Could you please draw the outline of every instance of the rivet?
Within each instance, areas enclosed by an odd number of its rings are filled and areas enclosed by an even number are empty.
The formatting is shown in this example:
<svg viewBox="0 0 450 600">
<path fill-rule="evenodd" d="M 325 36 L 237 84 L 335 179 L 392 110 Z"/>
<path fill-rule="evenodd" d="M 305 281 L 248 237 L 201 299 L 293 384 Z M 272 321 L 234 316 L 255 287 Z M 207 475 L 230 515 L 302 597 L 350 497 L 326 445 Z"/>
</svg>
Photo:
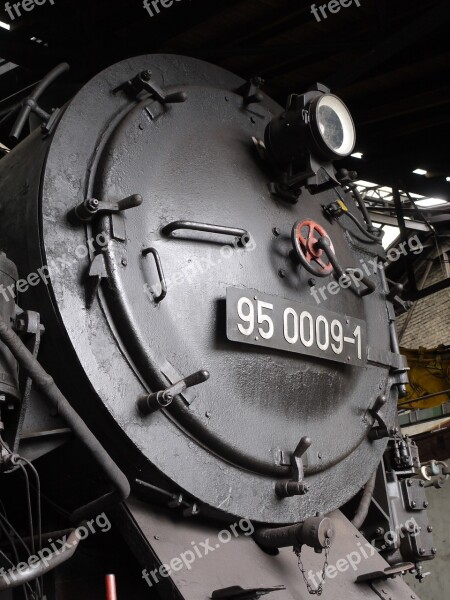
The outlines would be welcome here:
<svg viewBox="0 0 450 600">
<path fill-rule="evenodd" d="M 279 269 L 278 273 L 281 278 L 285 278 L 287 273 L 286 272 L 284 269 Z"/>
<path fill-rule="evenodd" d="M 434 546 L 431 550 L 431 552 L 434 556 L 435 555 L 437 554 L 437 550 Z"/>
<path fill-rule="evenodd" d="M 275 236 L 279 236 L 280 234 L 280 229 L 278 227 L 274 227 L 272 230 L 272 231 Z"/>
<path fill-rule="evenodd" d="M 250 120 L 254 125 L 256 122 L 255 118 L 253 117 L 251 117 Z"/>
<path fill-rule="evenodd" d="M 309 280 L 308 278 L 308 284 L 312 287 L 314 287 L 316 284 L 316 280 L 314 278 L 310 278 Z"/>
<path fill-rule="evenodd" d="M 211 417 L 211 413 L 210 411 L 206 411 L 205 415 L 208 419 L 209 418 Z"/>
<path fill-rule="evenodd" d="M 427 526 L 427 530 L 430 534 L 433 530 L 433 527 L 430 525 Z"/>
<path fill-rule="evenodd" d="M 125 257 L 121 259 L 121 263 L 124 267 L 127 266 L 127 260 Z"/>
<path fill-rule="evenodd" d="M 423 507 L 426 508 L 427 508 L 429 504 L 428 501 L 424 501 L 423 503 Z"/>
</svg>

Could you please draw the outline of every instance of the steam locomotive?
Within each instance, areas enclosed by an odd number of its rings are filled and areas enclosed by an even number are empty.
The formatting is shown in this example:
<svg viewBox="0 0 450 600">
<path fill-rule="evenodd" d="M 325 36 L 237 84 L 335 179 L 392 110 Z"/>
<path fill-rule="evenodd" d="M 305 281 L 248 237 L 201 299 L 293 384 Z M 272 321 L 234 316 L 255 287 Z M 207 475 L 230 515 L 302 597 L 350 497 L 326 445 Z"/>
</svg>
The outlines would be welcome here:
<svg viewBox="0 0 450 600">
<path fill-rule="evenodd" d="M 114 554 L 132 554 L 140 587 L 125 573 L 116 577 L 120 598 L 257 598 L 264 594 L 288 600 L 323 594 L 324 598 L 412 598 L 402 576 L 409 571 L 421 577 L 423 562 L 435 556 L 417 447 L 398 430 L 396 406 L 407 382 L 407 364 L 399 352 L 393 305 L 398 291 L 386 282 L 380 230 L 374 226 L 355 185 L 355 175 L 333 165 L 355 149 L 355 127 L 347 106 L 321 83 L 289 97 L 284 109 L 261 91 L 261 79 L 244 80 L 220 68 L 195 59 L 171 55 L 146 55 L 120 62 L 94 77 L 66 104 L 50 111 L 42 107 L 47 88 L 69 68 L 62 63 L 44 78 L 12 118 L 12 149 L 0 161 L 0 278 L 2 530 L 1 598 L 99 598 L 98 593 L 84 588 L 78 560 L 85 544 L 94 552 L 91 565 L 101 582 L 107 574 L 107 598 L 115 598 L 114 580 L 94 550 L 100 534 L 93 531 L 99 515 L 108 515 L 116 532 Z M 55 527 L 68 539 L 64 550 L 51 545 Z M 31 113 L 43 123 L 25 132 Z M 370 273 L 362 265 L 376 264 Z"/>
</svg>

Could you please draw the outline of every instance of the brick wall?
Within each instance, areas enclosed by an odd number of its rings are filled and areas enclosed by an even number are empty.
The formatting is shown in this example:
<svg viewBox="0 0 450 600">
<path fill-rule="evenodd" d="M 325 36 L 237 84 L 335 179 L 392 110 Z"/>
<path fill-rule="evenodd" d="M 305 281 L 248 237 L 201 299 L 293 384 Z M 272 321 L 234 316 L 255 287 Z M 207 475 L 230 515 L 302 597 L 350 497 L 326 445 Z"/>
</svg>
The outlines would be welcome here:
<svg viewBox="0 0 450 600">
<path fill-rule="evenodd" d="M 401 346 L 412 349 L 421 346 L 431 349 L 441 344 L 450 344 L 450 288 L 416 302 L 412 309 L 413 313 L 403 336 L 399 341 Z M 439 261 L 435 261 L 426 281 L 425 288 L 446 278 L 445 269 L 443 265 Z M 403 326 L 406 321 L 408 312 L 397 319 L 397 330 L 400 336 Z"/>
</svg>

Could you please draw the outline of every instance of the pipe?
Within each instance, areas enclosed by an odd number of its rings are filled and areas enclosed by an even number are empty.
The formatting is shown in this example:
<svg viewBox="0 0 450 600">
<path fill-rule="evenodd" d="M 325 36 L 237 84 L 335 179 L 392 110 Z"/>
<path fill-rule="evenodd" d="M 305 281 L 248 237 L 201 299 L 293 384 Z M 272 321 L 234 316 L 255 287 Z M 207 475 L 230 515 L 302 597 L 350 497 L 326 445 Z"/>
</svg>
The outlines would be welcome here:
<svg viewBox="0 0 450 600">
<path fill-rule="evenodd" d="M 376 477 L 378 466 L 377 468 L 368 481 L 365 485 L 363 495 L 356 513 L 352 521 L 352 523 L 357 529 L 361 528 L 368 514 L 369 509 L 370 505 L 373 495 L 375 487 Z"/>
<path fill-rule="evenodd" d="M 102 512 L 107 504 L 109 505 L 113 495 L 117 502 L 122 502 L 130 495 L 130 486 L 128 480 L 81 418 L 71 406 L 68 401 L 59 389 L 51 376 L 47 373 L 13 330 L 0 315 L 0 340 L 6 345 L 22 368 L 26 371 L 37 388 L 43 391 L 45 396 L 56 409 L 58 413 L 87 447 L 90 451 L 98 464 L 102 467 L 111 482 L 116 488 L 116 492 L 110 492 L 74 511 L 71 516 L 74 522 L 79 522 L 92 514 Z"/>
<path fill-rule="evenodd" d="M 264 550 L 274 550 L 285 547 L 300 547 L 304 545 L 310 546 L 318 552 L 330 545 L 335 535 L 335 529 L 331 519 L 323 516 L 311 517 L 302 522 L 282 527 L 272 528 L 263 528 L 255 531 L 253 537 L 256 543 Z"/>
<path fill-rule="evenodd" d="M 357 202 L 365 220 L 367 224 L 369 233 L 374 233 L 378 231 L 378 230 L 373 224 L 369 213 L 364 201 L 361 196 L 357 187 L 353 182 L 349 186 L 354 197 Z M 363 232 L 366 233 L 368 232 Z"/>
<path fill-rule="evenodd" d="M 41 577 L 57 567 L 71 558 L 76 551 L 79 540 L 76 529 L 72 529 L 70 534 L 66 542 L 64 550 L 52 553 L 35 564 L 30 564 L 32 556 L 27 559 L 27 566 L 19 569 L 18 566 L 8 571 L 0 577 L 0 591 L 3 591 L 20 586 Z M 25 563 L 19 563 L 22 565 Z"/>
<path fill-rule="evenodd" d="M 40 115 L 44 119 L 50 117 L 36 105 L 37 101 L 45 90 L 62 74 L 71 68 L 67 63 L 61 63 L 54 68 L 48 73 L 43 78 L 37 85 L 32 92 L 30 96 L 25 99 L 22 104 L 22 108 L 15 122 L 10 134 L 11 141 L 17 142 L 32 109 Z"/>
</svg>

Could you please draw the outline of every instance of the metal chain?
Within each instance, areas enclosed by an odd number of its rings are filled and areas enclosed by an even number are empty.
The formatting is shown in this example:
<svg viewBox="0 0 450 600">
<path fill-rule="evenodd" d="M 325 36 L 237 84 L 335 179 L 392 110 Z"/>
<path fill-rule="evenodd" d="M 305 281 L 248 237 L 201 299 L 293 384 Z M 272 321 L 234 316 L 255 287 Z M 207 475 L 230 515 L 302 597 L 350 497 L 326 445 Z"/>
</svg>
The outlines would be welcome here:
<svg viewBox="0 0 450 600">
<path fill-rule="evenodd" d="M 325 582 L 326 570 L 328 566 L 328 562 L 331 540 L 327 538 L 325 541 L 325 560 L 322 571 L 320 584 L 315 590 L 309 582 L 306 576 L 305 569 L 302 562 L 301 557 L 301 547 L 297 546 L 293 547 L 293 550 L 297 557 L 298 561 L 298 567 L 301 573 L 308 592 L 310 595 L 314 595 L 321 596 L 323 592 L 323 587 Z"/>
</svg>

